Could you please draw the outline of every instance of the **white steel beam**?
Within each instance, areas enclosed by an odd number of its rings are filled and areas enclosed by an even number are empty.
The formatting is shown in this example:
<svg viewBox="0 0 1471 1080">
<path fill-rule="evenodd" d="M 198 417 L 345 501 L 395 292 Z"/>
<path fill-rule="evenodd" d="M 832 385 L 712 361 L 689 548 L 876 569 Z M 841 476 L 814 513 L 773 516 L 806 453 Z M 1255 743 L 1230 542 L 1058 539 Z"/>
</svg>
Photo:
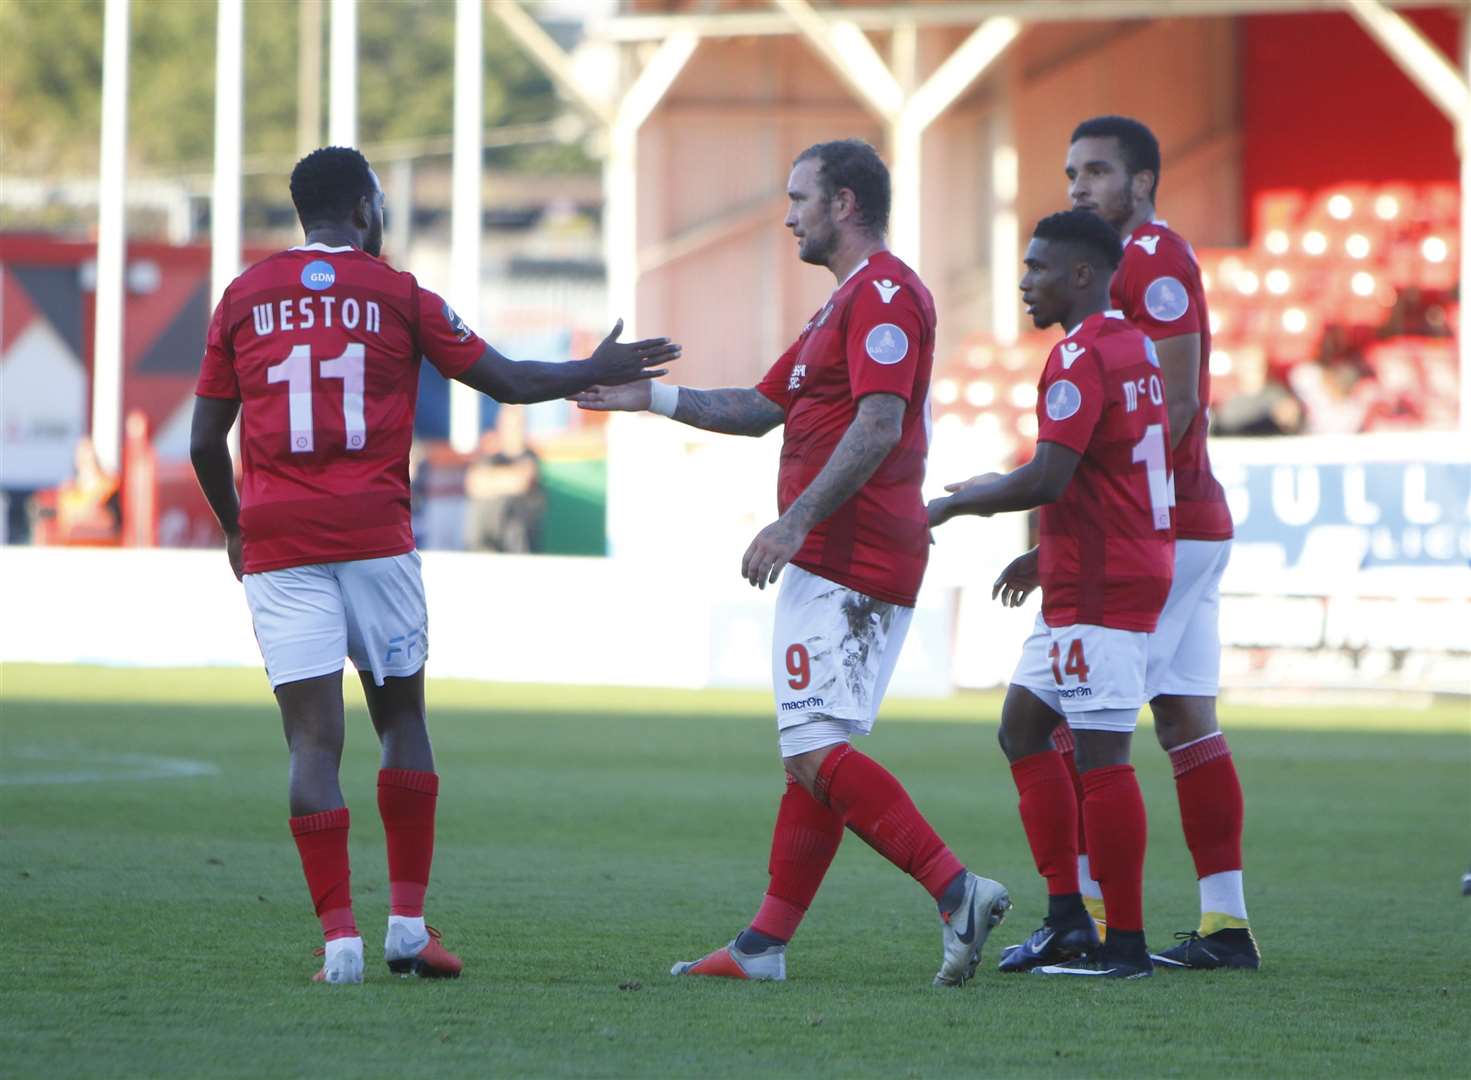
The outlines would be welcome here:
<svg viewBox="0 0 1471 1080">
<path fill-rule="evenodd" d="M 790 20 L 857 98 L 886 124 L 895 123 L 903 103 L 904 93 L 898 81 L 860 28 L 849 18 L 830 20 L 815 10 L 807 0 L 771 0 Z"/>
<path fill-rule="evenodd" d="M 895 251 L 919 271 L 922 258 L 922 157 L 924 131 L 977 80 L 1020 34 L 1023 25 L 1011 17 L 994 17 L 981 24 L 905 101 L 892 131 L 893 177 L 893 246 Z"/>
<path fill-rule="evenodd" d="M 515 0 L 489 0 L 489 10 L 554 83 L 594 120 L 606 126 L 611 126 L 614 120 L 614 106 L 584 86 L 570 57 Z"/>
<path fill-rule="evenodd" d="M 357 141 L 357 0 L 331 0 L 329 75 L 329 144 L 348 147 L 355 146 Z"/>
<path fill-rule="evenodd" d="M 635 337 L 637 322 L 637 287 L 639 275 L 637 204 L 637 146 L 640 127 L 666 93 L 697 48 L 699 37 L 690 31 L 680 31 L 663 42 L 619 102 L 610 128 L 608 153 L 604 167 L 604 238 L 610 319 L 624 319 L 624 338 Z"/>
<path fill-rule="evenodd" d="M 214 165 L 211 210 L 211 307 L 217 304 L 226 287 L 239 271 L 241 258 L 241 161 L 243 70 L 243 0 L 217 0 L 217 26 Z"/>
<path fill-rule="evenodd" d="M 94 325 L 91 435 L 101 467 L 114 475 L 121 465 L 121 437 L 124 281 L 126 250 L 125 209 L 129 36 L 129 0 L 105 0 L 99 177 L 97 264 Z"/>
<path fill-rule="evenodd" d="M 1412 23 L 1377 0 L 1343 0 L 1351 15 L 1390 56 L 1413 83 L 1459 128 L 1471 103 L 1467 79 Z"/>
<path fill-rule="evenodd" d="M 483 12 L 481 0 L 456 0 L 456 27 L 454 79 L 450 288 L 451 304 L 468 326 L 477 329 L 480 315 L 481 267 L 483 112 Z M 457 452 L 468 453 L 474 450 L 480 434 L 480 394 L 459 381 L 450 381 L 450 443 Z"/>
</svg>

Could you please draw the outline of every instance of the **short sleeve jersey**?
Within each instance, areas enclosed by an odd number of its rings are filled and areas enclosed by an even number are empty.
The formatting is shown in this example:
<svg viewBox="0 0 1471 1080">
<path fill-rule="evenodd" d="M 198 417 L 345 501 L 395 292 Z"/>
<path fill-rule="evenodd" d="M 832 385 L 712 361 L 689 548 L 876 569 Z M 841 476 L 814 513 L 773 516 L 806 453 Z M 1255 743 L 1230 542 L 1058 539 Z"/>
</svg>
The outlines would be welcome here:
<svg viewBox="0 0 1471 1080">
<path fill-rule="evenodd" d="M 1172 583 L 1174 546 L 1168 491 L 1169 441 L 1165 394 L 1153 343 L 1115 311 L 1092 315 L 1052 349 L 1038 385 L 1038 440 L 1060 444 L 1082 455 L 1074 475 L 1060 499 L 1041 509 L 1039 570 L 1043 596 L 1043 617 L 1049 626 L 1091 625 L 1152 633 Z"/>
<path fill-rule="evenodd" d="M 241 530 L 246 574 L 300 565 L 393 556 L 412 550 L 409 459 L 421 356 L 448 378 L 465 372 L 486 347 L 439 296 L 417 284 L 416 279 L 355 248 L 313 245 L 277 253 L 245 271 L 228 286 L 213 316 L 196 391 L 199 396 L 241 401 Z"/>
<path fill-rule="evenodd" d="M 890 252 L 872 254 L 835 292 L 756 387 L 759 392 L 783 408 L 786 415 L 778 481 L 778 509 L 784 513 L 818 475 L 854 418 L 859 400 L 872 393 L 894 394 L 905 402 L 900 441 L 860 490 L 810 533 L 793 562 L 808 571 L 878 599 L 906 606 L 914 605 L 928 559 L 929 533 L 922 491 L 929 441 L 929 391 L 937 318 L 931 294 L 915 273 Z"/>
<path fill-rule="evenodd" d="M 1212 472 L 1207 447 L 1208 409 L 1211 385 L 1210 367 L 1211 339 L 1209 315 L 1198 263 L 1189 243 L 1159 220 L 1140 225 L 1125 242 L 1123 259 L 1110 284 L 1111 303 L 1154 342 L 1190 333 L 1200 334 L 1199 411 L 1173 453 L 1175 484 L 1177 537 L 1183 539 L 1220 541 L 1232 538 L 1233 524 L 1224 491 Z"/>
</svg>

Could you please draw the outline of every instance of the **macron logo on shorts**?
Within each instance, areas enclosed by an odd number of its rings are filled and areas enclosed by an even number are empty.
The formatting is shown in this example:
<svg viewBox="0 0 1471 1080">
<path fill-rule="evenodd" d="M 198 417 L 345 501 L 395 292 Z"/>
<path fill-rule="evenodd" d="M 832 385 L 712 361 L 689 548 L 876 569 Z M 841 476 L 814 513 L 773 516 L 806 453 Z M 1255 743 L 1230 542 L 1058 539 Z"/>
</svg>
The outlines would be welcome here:
<svg viewBox="0 0 1471 1080">
<path fill-rule="evenodd" d="M 782 711 L 797 711 L 820 708 L 825 705 L 824 699 L 816 696 L 794 701 L 784 701 L 779 703 Z"/>
</svg>

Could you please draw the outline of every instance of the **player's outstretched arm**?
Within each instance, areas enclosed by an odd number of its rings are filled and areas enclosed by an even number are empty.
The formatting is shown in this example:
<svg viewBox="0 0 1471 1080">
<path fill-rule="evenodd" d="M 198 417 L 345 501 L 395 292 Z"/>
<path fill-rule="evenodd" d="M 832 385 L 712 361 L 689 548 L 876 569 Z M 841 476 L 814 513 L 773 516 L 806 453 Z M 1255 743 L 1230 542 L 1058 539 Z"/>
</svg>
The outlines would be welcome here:
<svg viewBox="0 0 1471 1080">
<path fill-rule="evenodd" d="M 1071 480 L 1081 457 L 1076 451 L 1050 441 L 1038 442 L 1033 460 L 1009 474 L 984 474 L 963 482 L 946 485 L 946 490 L 952 494 L 929 502 L 927 507 L 931 528 L 935 527 L 959 515 L 989 516 L 995 513 L 1026 510 L 1055 502 L 1063 494 Z"/>
<path fill-rule="evenodd" d="M 906 402 L 896 394 L 872 393 L 860 398 L 854 418 L 819 473 L 779 519 L 758 533 L 743 556 L 742 575 L 753 585 L 762 588 L 775 581 L 784 567 L 800 550 L 809 532 L 857 493 L 900 442 Z"/>
<path fill-rule="evenodd" d="M 239 498 L 235 485 L 233 464 L 228 445 L 228 436 L 241 407 L 238 400 L 198 396 L 195 400 L 191 429 L 190 457 L 198 482 L 225 535 L 227 555 L 233 572 L 239 580 L 243 572 L 241 537 L 239 527 Z"/>
<path fill-rule="evenodd" d="M 784 422 L 783 408 L 753 388 L 728 388 L 701 390 L 643 381 L 614 387 L 597 385 L 573 397 L 579 408 L 591 411 L 655 411 L 688 425 L 720 433 L 754 436 L 762 435 Z"/>
<path fill-rule="evenodd" d="M 470 368 L 458 376 L 458 380 L 501 402 L 521 404 L 565 398 L 598 384 L 616 386 L 653 378 L 668 373 L 661 365 L 677 360 L 682 348 L 663 337 L 625 343 L 617 341 L 623 325 L 621 318 L 588 360 L 553 363 L 511 360 L 489 346 Z"/>
</svg>

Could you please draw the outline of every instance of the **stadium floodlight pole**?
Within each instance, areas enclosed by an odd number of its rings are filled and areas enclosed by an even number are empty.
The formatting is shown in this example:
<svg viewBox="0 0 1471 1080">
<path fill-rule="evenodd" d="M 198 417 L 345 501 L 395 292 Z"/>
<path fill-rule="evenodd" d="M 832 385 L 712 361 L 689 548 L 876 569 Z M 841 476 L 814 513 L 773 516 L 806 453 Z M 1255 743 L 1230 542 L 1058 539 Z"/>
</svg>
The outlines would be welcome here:
<svg viewBox="0 0 1471 1080">
<path fill-rule="evenodd" d="M 1019 192 L 1019 155 L 1016 147 L 1013 115 L 1016 99 L 1016 84 L 1019 77 L 1013 64 L 1008 72 L 992 116 L 991 131 L 992 148 L 990 277 L 991 283 L 992 336 L 997 343 L 1007 345 L 1015 343 L 1020 333 L 1020 307 L 1017 289 L 1021 251 L 1020 226 L 1016 203 Z"/>
<path fill-rule="evenodd" d="M 217 28 L 214 165 L 211 210 L 211 307 L 217 304 L 227 286 L 239 271 L 241 258 L 241 188 L 243 61 L 243 0 L 217 0 Z"/>
<path fill-rule="evenodd" d="M 125 210 L 129 31 L 129 0 L 106 0 L 104 14 L 103 70 L 101 106 L 101 143 L 100 147 L 91 426 L 91 436 L 100 463 L 107 472 L 117 473 L 121 464 L 121 389 L 126 228 Z"/>
<path fill-rule="evenodd" d="M 357 0 L 332 0 L 331 9 L 329 71 L 329 142 L 333 145 L 355 147 L 357 139 Z"/>
<path fill-rule="evenodd" d="M 479 325 L 481 284 L 481 238 L 483 182 L 482 163 L 483 141 L 483 6 L 480 0 L 456 0 L 453 124 L 450 303 L 470 327 Z M 450 381 L 450 443 L 459 454 L 473 451 L 480 435 L 480 394 L 465 383 Z"/>
</svg>

